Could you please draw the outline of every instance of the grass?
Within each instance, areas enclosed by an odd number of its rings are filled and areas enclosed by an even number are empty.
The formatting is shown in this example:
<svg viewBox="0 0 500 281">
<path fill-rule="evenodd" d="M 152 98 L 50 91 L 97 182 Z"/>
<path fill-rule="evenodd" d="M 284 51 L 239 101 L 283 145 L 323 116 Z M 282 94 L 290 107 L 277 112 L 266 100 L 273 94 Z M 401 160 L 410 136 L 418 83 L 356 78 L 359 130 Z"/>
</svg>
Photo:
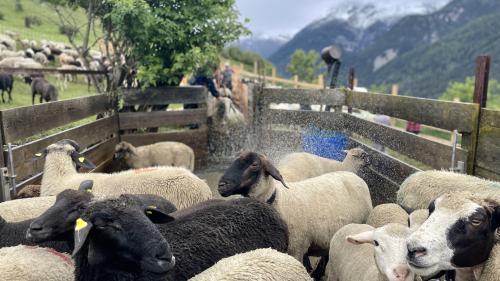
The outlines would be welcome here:
<svg viewBox="0 0 500 281">
<path fill-rule="evenodd" d="M 48 4 L 40 2 L 40 0 L 20 0 L 24 11 L 16 11 L 15 4 L 16 0 L 0 0 L 0 10 L 4 16 L 4 20 L 0 20 L 0 33 L 3 31 L 12 31 L 18 33 L 21 39 L 35 40 L 39 41 L 44 40 L 50 40 L 60 42 L 69 43 L 67 36 L 59 33 L 59 19 L 57 14 Z M 41 25 L 28 28 L 25 27 L 24 22 L 26 16 L 35 16 L 41 19 Z M 71 12 L 71 18 L 75 19 L 76 22 L 83 23 L 86 21 L 84 12 L 81 8 Z M 81 38 L 76 37 L 76 41 L 81 41 Z M 90 42 L 93 42 L 92 38 Z"/>
</svg>

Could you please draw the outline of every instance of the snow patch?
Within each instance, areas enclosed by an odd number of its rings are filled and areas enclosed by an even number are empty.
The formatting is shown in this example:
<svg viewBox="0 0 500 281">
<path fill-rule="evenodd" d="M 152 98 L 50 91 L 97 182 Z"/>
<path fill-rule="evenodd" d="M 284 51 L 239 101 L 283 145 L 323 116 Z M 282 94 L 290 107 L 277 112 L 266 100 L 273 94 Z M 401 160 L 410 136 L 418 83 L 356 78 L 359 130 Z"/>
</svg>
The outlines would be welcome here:
<svg viewBox="0 0 500 281">
<path fill-rule="evenodd" d="M 373 64 L 374 64 L 373 70 L 374 72 L 376 71 L 388 63 L 396 58 L 398 54 L 398 50 L 395 50 L 391 48 L 391 49 L 386 50 L 382 55 L 376 57 Z"/>
</svg>

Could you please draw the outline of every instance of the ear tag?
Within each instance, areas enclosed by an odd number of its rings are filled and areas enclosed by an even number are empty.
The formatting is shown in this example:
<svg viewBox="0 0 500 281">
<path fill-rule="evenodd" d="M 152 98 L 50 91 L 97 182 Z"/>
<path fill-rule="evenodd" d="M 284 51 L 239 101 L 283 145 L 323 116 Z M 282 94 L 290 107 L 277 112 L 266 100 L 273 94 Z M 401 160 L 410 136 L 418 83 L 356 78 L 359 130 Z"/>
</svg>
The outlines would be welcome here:
<svg viewBox="0 0 500 281">
<path fill-rule="evenodd" d="M 85 161 L 85 157 L 79 157 L 78 159 L 80 163 L 83 163 Z"/>
<path fill-rule="evenodd" d="M 87 222 L 80 218 L 79 218 L 76 220 L 76 224 L 75 231 L 79 231 L 86 227 L 88 225 Z"/>
<path fill-rule="evenodd" d="M 157 209 L 157 206 L 151 205 L 149 206 L 148 207 L 148 208 L 153 209 Z"/>
<path fill-rule="evenodd" d="M 146 214 L 151 215 L 154 213 L 150 211 L 146 211 Z"/>
<path fill-rule="evenodd" d="M 42 153 L 36 153 L 35 156 L 40 157 L 42 156 Z"/>
<path fill-rule="evenodd" d="M 92 189 L 87 189 L 86 191 L 90 193 L 92 193 Z"/>
</svg>

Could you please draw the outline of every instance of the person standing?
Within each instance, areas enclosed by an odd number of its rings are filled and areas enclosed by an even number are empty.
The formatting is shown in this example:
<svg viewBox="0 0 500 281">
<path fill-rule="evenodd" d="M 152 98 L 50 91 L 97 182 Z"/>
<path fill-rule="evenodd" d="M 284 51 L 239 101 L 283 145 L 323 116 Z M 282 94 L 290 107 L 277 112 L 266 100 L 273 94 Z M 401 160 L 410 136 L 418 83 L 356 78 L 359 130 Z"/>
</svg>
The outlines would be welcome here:
<svg viewBox="0 0 500 281">
<path fill-rule="evenodd" d="M 225 67 L 222 73 L 222 86 L 232 91 L 233 90 L 232 79 L 234 71 L 232 69 L 229 64 L 230 63 L 226 63 L 225 66 Z"/>
</svg>

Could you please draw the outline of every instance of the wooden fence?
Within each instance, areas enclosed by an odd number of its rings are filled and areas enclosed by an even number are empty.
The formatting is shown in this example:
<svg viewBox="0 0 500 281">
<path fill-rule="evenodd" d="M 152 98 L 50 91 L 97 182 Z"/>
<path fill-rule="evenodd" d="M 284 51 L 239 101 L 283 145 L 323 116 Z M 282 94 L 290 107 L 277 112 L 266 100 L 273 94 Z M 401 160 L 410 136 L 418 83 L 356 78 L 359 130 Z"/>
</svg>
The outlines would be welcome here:
<svg viewBox="0 0 500 281">
<path fill-rule="evenodd" d="M 125 91 L 124 98 L 125 105 L 160 105 L 176 103 L 185 104 L 201 104 L 198 109 L 179 111 L 138 112 L 115 114 L 106 94 L 34 105 L 0 111 L 1 136 L 0 145 L 4 146 L 3 154 L 0 152 L 0 169 L 7 179 L 15 179 L 18 191 L 25 185 L 39 182 L 42 176 L 44 163 L 44 158 L 40 153 L 49 145 L 63 139 L 72 139 L 78 142 L 83 150 L 86 157 L 97 165 L 96 171 L 104 171 L 112 159 L 115 145 L 121 140 L 129 141 L 135 145 L 142 145 L 162 141 L 181 141 L 194 148 L 198 165 L 205 163 L 207 155 L 206 102 L 206 90 L 201 87 L 184 87 L 180 88 L 148 89 L 146 92 L 129 90 Z M 160 127 L 159 133 L 129 133 L 121 136 L 119 131 L 148 127 Z M 200 129 L 190 130 L 179 128 L 174 133 L 161 128 L 168 126 L 183 126 L 190 124 L 198 124 Z M 6 181 L 0 181 L 1 196 L 3 200 L 8 199 L 10 193 Z M 77 121 L 86 120 L 85 125 L 73 125 Z M 8 144 L 12 145 L 11 153 L 5 148 Z M 98 114 L 106 117 L 97 119 Z M 68 128 L 61 131 L 61 127 Z M 57 128 L 56 132 L 50 131 Z"/>
<path fill-rule="evenodd" d="M 365 110 L 375 114 L 382 114 L 451 131 L 458 130 L 462 137 L 460 146 L 456 150 L 456 161 L 464 161 L 468 173 L 499 180 L 500 176 L 500 167 L 496 164 L 500 158 L 500 111 L 483 110 L 480 118 L 480 109 L 479 104 L 450 102 L 410 97 L 355 92 L 350 90 L 308 90 L 264 89 L 254 94 L 256 112 L 254 116 L 254 129 L 259 141 L 258 148 L 265 152 L 266 148 L 278 146 L 292 151 L 302 148 L 303 137 L 309 127 L 325 130 L 344 132 L 350 137 L 350 147 L 361 146 L 371 155 L 372 162 L 369 168 L 364 171 L 364 177 L 371 189 L 376 204 L 395 201 L 395 193 L 404 179 L 419 169 L 412 164 L 419 163 L 434 169 L 449 169 L 452 164 L 453 146 L 435 141 L 388 126 L 369 121 L 344 112 L 340 109 L 344 106 Z M 336 110 L 332 112 L 272 109 L 271 103 L 305 104 L 314 105 L 332 105 Z M 375 143 L 391 149 L 398 158 L 372 148 Z"/>
</svg>

